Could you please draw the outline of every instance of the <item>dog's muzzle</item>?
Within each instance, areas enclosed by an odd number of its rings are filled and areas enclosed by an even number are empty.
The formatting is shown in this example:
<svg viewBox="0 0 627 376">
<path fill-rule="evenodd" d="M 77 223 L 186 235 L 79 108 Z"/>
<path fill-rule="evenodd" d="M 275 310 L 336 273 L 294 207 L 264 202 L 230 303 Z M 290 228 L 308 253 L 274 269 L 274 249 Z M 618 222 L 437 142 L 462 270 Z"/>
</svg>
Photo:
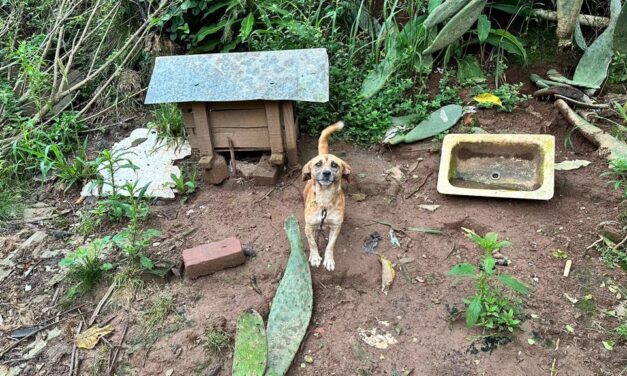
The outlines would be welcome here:
<svg viewBox="0 0 627 376">
<path fill-rule="evenodd" d="M 335 180 L 335 174 L 331 173 L 333 172 L 329 170 L 324 170 L 317 174 L 316 179 L 319 184 L 324 185 L 331 185 Z"/>
</svg>

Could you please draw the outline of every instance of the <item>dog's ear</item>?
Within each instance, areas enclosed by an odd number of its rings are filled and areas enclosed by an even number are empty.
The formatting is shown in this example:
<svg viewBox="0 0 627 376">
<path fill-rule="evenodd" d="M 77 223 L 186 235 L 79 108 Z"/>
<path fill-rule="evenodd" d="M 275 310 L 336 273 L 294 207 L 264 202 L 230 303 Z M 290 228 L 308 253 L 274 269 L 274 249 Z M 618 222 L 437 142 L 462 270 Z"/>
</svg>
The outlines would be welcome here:
<svg viewBox="0 0 627 376">
<path fill-rule="evenodd" d="M 349 184 L 351 181 L 352 167 L 348 164 L 346 162 L 342 161 L 342 178 L 345 179 Z"/>
<path fill-rule="evenodd" d="M 302 177 L 303 181 L 307 181 L 311 179 L 311 161 L 309 162 L 303 166 L 302 171 Z"/>
</svg>

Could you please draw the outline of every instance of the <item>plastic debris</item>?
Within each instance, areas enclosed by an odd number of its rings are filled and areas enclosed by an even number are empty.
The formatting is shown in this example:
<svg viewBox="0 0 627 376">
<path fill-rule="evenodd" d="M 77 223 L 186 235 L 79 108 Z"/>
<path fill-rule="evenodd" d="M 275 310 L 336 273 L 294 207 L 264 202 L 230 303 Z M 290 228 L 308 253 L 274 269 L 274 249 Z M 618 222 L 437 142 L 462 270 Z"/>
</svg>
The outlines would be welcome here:
<svg viewBox="0 0 627 376">
<path fill-rule="evenodd" d="M 362 249 L 366 254 L 374 254 L 375 250 L 378 246 L 379 242 L 383 239 L 381 235 L 377 232 L 375 231 L 365 240 L 363 244 Z"/>
<path fill-rule="evenodd" d="M 392 248 L 397 248 L 401 246 L 400 242 L 393 229 L 391 228 L 390 227 L 388 235 Z"/>
<path fill-rule="evenodd" d="M 554 169 L 558 171 L 566 171 L 578 169 L 582 167 L 588 166 L 591 162 L 586 160 L 568 160 L 566 161 L 560 162 L 555 164 Z"/>
<path fill-rule="evenodd" d="M 441 205 L 430 205 L 424 204 L 422 205 L 418 205 L 419 208 L 424 209 L 428 211 L 433 212 L 437 210 L 440 206 Z"/>
</svg>

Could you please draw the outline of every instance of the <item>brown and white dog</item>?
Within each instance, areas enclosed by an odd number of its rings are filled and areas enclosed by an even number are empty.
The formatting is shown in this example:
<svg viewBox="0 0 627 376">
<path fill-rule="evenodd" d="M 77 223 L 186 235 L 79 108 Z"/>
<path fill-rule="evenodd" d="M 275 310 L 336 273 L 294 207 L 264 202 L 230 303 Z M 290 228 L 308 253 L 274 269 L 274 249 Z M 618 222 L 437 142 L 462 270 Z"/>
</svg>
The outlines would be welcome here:
<svg viewBox="0 0 627 376">
<path fill-rule="evenodd" d="M 303 192 L 305 203 L 305 232 L 310 250 L 309 262 L 313 267 L 318 267 L 322 260 L 319 253 L 316 240 L 319 231 L 323 228 L 329 228 L 329 237 L 324 256 L 324 266 L 328 271 L 333 271 L 335 267 L 334 254 L 334 246 L 344 220 L 345 199 L 341 183 L 342 177 L 348 181 L 351 173 L 351 167 L 341 159 L 329 153 L 328 140 L 332 133 L 343 128 L 345 124 L 340 121 L 324 129 L 320 136 L 318 146 L 318 155 L 312 159 L 303 167 L 302 174 L 303 180 L 307 182 Z"/>
</svg>

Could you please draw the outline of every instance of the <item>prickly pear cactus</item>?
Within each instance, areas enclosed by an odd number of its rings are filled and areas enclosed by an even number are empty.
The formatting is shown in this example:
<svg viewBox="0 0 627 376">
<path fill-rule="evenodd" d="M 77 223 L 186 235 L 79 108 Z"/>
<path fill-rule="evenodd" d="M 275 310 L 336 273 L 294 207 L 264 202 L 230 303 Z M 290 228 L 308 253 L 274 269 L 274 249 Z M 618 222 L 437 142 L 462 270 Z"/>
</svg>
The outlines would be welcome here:
<svg viewBox="0 0 627 376">
<path fill-rule="evenodd" d="M 404 135 L 396 136 L 385 142 L 394 145 L 402 142 L 409 143 L 419 141 L 436 135 L 454 126 L 461 117 L 463 113 L 463 109 L 460 105 L 452 104 L 442 107 L 431 114 L 428 118 L 424 120 L 408 133 Z"/>
<path fill-rule="evenodd" d="M 251 309 L 241 314 L 238 320 L 232 371 L 232 376 L 263 376 L 267 365 L 267 339 L 263 319 L 257 312 Z"/>
<path fill-rule="evenodd" d="M 468 31 L 479 17 L 485 7 L 487 0 L 471 0 L 468 4 L 463 7 L 458 13 L 449 20 L 438 34 L 432 43 L 422 54 L 430 54 L 446 47 L 459 39 L 462 35 Z"/>
<path fill-rule="evenodd" d="M 444 21 L 448 18 L 452 16 L 465 6 L 471 0 L 447 0 L 439 5 L 434 9 L 429 14 L 427 18 L 424 23 L 424 27 L 428 28 L 432 27 Z"/>
<path fill-rule="evenodd" d="M 291 253 L 282 279 L 274 297 L 268 319 L 267 333 L 268 341 L 268 363 L 266 376 L 283 376 L 288 370 L 297 352 L 306 332 L 312 314 L 313 296 L 311 276 L 300 233 L 298 219 L 292 215 L 287 218 L 284 224 L 284 228 L 291 246 Z"/>
</svg>

